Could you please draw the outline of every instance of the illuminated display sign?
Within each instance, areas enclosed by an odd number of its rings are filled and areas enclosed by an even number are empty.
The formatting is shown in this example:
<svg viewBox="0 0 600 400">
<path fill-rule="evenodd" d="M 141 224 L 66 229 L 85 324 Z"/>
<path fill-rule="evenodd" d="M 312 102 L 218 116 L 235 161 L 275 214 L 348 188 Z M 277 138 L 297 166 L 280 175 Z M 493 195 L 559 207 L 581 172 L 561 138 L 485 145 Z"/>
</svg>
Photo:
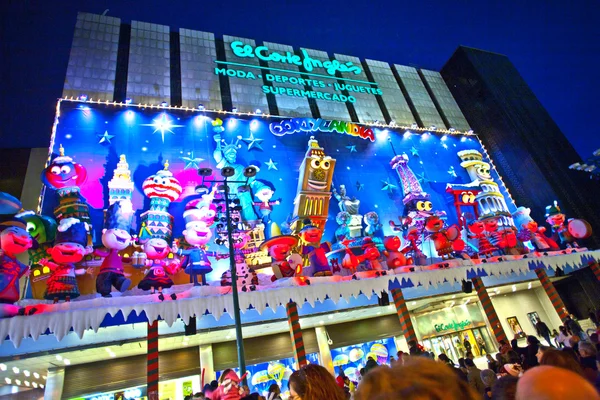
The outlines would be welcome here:
<svg viewBox="0 0 600 400">
<path fill-rule="evenodd" d="M 463 320 L 465 321 L 458 321 L 460 322 L 452 321 L 448 323 L 435 324 L 434 327 L 437 333 L 438 332 L 442 332 L 450 330 L 454 331 L 458 331 L 463 330 L 470 325 L 471 325 L 471 321 L 467 320 Z"/>
<path fill-rule="evenodd" d="M 290 52 L 281 53 L 272 51 L 266 46 L 252 46 L 239 41 L 234 41 L 230 45 L 235 56 L 239 58 L 253 58 L 268 62 L 300 66 L 304 67 L 305 72 L 268 67 L 228 61 L 216 61 L 215 74 L 235 78 L 255 80 L 260 79 L 270 83 L 262 86 L 262 90 L 264 94 L 284 95 L 294 97 L 300 97 L 337 102 L 350 103 L 356 103 L 356 98 L 353 93 L 361 93 L 375 95 L 382 95 L 383 93 L 376 82 L 346 78 L 340 78 L 346 83 L 328 82 L 317 78 L 334 79 L 339 79 L 335 76 L 337 72 L 357 75 L 362 73 L 362 69 L 350 61 L 343 63 L 337 60 L 320 61 L 309 56 L 305 49 L 301 49 L 302 55 L 297 55 Z M 276 86 L 281 83 L 298 85 L 298 88 Z M 321 74 L 314 72 L 316 67 L 322 69 L 327 74 Z M 318 90 L 323 88 L 331 88 L 334 92 Z M 307 78 L 293 75 L 307 75 L 316 78 Z M 241 68 L 257 69 L 256 73 Z M 270 73 L 262 73 L 263 69 L 267 69 Z"/>
<path fill-rule="evenodd" d="M 335 132 L 370 140 L 371 142 L 375 142 L 375 136 L 371 128 L 347 122 L 334 120 L 332 121 L 320 119 L 306 118 L 296 118 L 292 119 L 287 119 L 280 122 L 273 122 L 269 124 L 269 129 L 274 135 L 279 136 L 301 132 L 321 132 L 326 133 Z"/>
</svg>

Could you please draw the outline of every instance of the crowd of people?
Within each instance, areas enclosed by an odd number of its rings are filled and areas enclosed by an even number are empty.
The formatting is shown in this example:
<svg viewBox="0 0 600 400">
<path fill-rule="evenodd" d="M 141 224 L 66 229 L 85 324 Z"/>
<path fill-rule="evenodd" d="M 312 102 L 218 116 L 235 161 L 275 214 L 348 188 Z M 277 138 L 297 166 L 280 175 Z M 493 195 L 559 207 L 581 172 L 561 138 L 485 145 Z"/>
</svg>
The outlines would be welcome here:
<svg viewBox="0 0 600 400">
<path fill-rule="evenodd" d="M 390 366 L 378 364 L 371 356 L 359 373 L 359 382 L 352 381 L 340 367 L 336 378 L 324 367 L 314 364 L 304 366 L 290 376 L 287 388 L 283 388 L 289 400 L 373 400 L 410 399 L 505 400 L 600 399 L 600 376 L 598 368 L 600 361 L 600 345 L 597 332 L 587 336 L 576 321 L 569 318 L 559 329 L 560 333 L 554 335 L 540 320 L 536 326 L 537 333 L 546 340 L 548 346 L 544 345 L 534 336 L 527 336 L 525 346 L 519 346 L 517 334 L 511 342 L 500 341 L 498 354 L 486 354 L 488 368 L 480 370 L 475 363 L 473 353 L 469 350 L 456 363 L 443 353 L 437 356 L 427 351 L 415 341 L 408 342 L 409 354 L 399 351 Z M 232 370 L 225 370 L 219 380 L 206 385 L 201 393 L 188 396 L 186 400 L 199 399 L 222 400 L 282 400 L 282 389 L 276 384 L 271 385 L 266 396 L 250 392 Z M 556 340 L 551 342 L 552 335 Z"/>
</svg>

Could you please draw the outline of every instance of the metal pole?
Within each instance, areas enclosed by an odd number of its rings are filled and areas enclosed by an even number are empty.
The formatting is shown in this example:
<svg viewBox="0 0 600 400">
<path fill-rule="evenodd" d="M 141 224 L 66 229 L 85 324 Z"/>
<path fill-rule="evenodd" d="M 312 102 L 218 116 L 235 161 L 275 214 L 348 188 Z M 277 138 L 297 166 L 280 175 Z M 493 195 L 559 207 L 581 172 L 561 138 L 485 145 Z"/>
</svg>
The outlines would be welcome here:
<svg viewBox="0 0 600 400">
<path fill-rule="evenodd" d="M 236 339 L 238 358 L 238 365 L 240 372 L 240 376 L 244 376 L 246 372 L 244 349 L 240 311 L 237 284 L 237 275 L 235 257 L 235 251 L 233 242 L 232 231 L 233 228 L 231 224 L 229 198 L 229 188 L 227 178 L 224 179 L 224 192 L 226 216 L 228 242 L 229 244 L 229 255 L 231 275 L 232 285 L 232 290 Z M 246 378 L 244 378 L 244 384 L 246 384 Z"/>
</svg>

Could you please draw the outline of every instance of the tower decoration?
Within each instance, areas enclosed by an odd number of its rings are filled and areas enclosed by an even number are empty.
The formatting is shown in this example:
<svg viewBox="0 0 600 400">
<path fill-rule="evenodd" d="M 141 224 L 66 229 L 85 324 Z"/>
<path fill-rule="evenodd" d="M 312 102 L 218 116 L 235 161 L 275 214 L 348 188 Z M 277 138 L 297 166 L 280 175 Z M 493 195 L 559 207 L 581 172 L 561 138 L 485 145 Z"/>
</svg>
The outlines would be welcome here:
<svg viewBox="0 0 600 400">
<path fill-rule="evenodd" d="M 405 207 L 404 216 L 408 216 L 414 221 L 422 220 L 431 215 L 432 205 L 429 194 L 423 190 L 419 181 L 412 170 L 408 165 L 409 158 L 407 154 L 395 155 L 390 162 L 390 167 L 396 171 L 402 184 L 403 196 L 402 201 Z"/>
<path fill-rule="evenodd" d="M 129 165 L 127 162 L 125 154 L 121 155 L 116 169 L 114 170 L 113 177 L 108 183 L 109 193 L 109 206 L 118 201 L 123 202 L 131 202 L 132 195 L 134 190 L 134 184 L 131 178 L 131 173 L 129 169 Z"/>
<path fill-rule="evenodd" d="M 457 153 L 462 161 L 461 165 L 468 173 L 472 180 L 472 184 L 480 186 L 481 190 L 474 198 L 478 205 L 479 218 L 482 220 L 493 217 L 499 217 L 499 225 L 501 229 L 505 227 L 513 227 L 514 225 L 511 213 L 509 211 L 504 197 L 500 191 L 498 185 L 493 179 L 490 173 L 490 164 L 484 162 L 482 154 L 476 150 L 464 150 Z"/>
<path fill-rule="evenodd" d="M 168 169 L 170 164 L 166 161 L 164 165 L 164 169 L 159 171 L 155 174 L 148 177 L 143 183 L 142 187 L 145 195 L 150 198 L 150 209 L 142 214 L 140 218 L 141 221 L 140 226 L 139 241 L 142 243 L 157 235 L 169 242 L 172 236 L 173 216 L 169 214 L 168 210 L 170 203 L 178 199 L 182 192 L 182 188 L 179 182 Z"/>
<path fill-rule="evenodd" d="M 80 186 L 86 181 L 87 175 L 87 171 L 85 167 L 79 163 L 75 163 L 71 157 L 65 156 L 65 150 L 60 144 L 59 151 L 59 156 L 53 159 L 51 163 L 42 171 L 41 178 L 43 183 L 56 191 L 58 198 L 59 204 L 54 210 L 54 214 L 58 223 L 64 218 L 74 218 L 78 219 L 82 222 L 91 225 L 89 211 L 89 207 L 84 199 L 80 196 Z M 90 226 L 89 232 L 93 231 Z M 88 242 L 91 237 L 88 235 Z"/>
<path fill-rule="evenodd" d="M 359 212 L 360 201 L 354 197 L 347 196 L 345 185 L 339 185 L 339 192 L 334 188 L 332 193 L 338 201 L 340 212 L 346 212 L 350 216 L 350 220 L 345 224 L 348 231 L 348 236 L 353 238 L 361 236 L 362 224 L 361 220 L 362 216 Z"/>
<path fill-rule="evenodd" d="M 294 211 L 293 215 L 295 220 L 294 231 L 299 232 L 302 228 L 301 224 L 304 220 L 309 219 L 316 229 L 323 230 L 328 216 L 329 202 L 332 194 L 331 190 L 331 186 L 336 160 L 326 155 L 323 148 L 319 146 L 318 142 L 312 135 L 308 142 L 308 149 L 302 162 L 299 169 L 299 178 L 296 197 L 294 201 Z"/>
</svg>

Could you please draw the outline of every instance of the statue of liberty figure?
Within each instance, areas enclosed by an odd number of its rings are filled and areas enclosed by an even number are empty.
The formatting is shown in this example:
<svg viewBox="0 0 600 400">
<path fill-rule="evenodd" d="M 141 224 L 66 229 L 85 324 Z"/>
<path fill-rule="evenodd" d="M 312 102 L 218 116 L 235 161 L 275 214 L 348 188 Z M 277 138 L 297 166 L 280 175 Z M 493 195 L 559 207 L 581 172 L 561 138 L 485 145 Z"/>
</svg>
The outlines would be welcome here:
<svg viewBox="0 0 600 400">
<path fill-rule="evenodd" d="M 237 136 L 237 138 L 228 144 L 221 136 L 219 128 L 223 129 L 219 124 L 213 127 L 215 133 L 213 137 L 216 143 L 216 148 L 213 154 L 216 163 L 216 168 L 220 170 L 225 167 L 230 167 L 235 170 L 235 174 L 227 179 L 233 181 L 247 181 L 243 173 L 245 167 L 237 162 L 237 152 L 240 147 L 239 142 L 242 136 Z M 252 197 L 249 191 L 244 191 L 238 192 L 238 188 L 245 185 L 242 183 L 229 183 L 230 193 L 238 197 L 242 210 L 241 214 L 244 221 L 251 221 L 259 219 L 254 210 Z M 249 178 L 248 184 L 251 188 L 255 178 Z"/>
</svg>

